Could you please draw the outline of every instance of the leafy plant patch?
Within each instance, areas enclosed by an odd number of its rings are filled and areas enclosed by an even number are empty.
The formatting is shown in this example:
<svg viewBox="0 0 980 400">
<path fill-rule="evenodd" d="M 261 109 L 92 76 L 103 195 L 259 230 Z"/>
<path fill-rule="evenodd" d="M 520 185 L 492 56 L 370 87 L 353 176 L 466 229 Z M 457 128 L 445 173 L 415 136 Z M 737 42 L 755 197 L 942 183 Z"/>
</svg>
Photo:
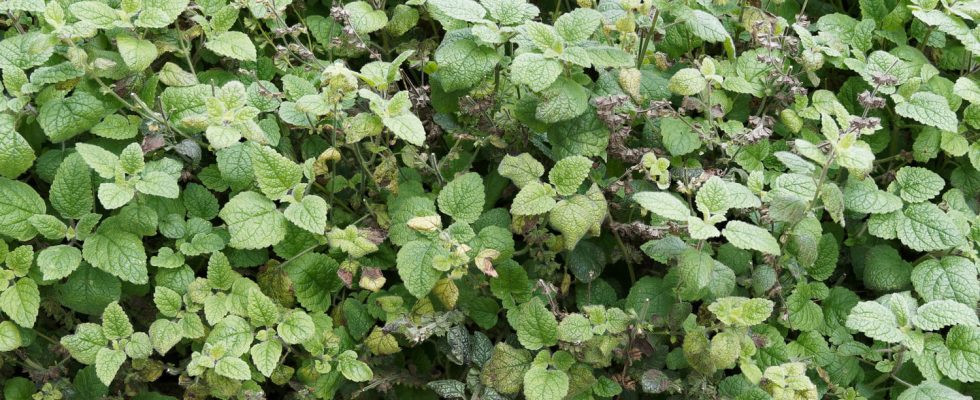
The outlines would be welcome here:
<svg viewBox="0 0 980 400">
<path fill-rule="evenodd" d="M 0 362 L 0 399 L 26 399 L 561 399 L 910 400 L 970 399 L 980 394 L 980 252 L 980 33 L 976 1 L 878 0 L 678 1 L 656 0 L 368 0 L 10 0 L 0 2 Z"/>
</svg>

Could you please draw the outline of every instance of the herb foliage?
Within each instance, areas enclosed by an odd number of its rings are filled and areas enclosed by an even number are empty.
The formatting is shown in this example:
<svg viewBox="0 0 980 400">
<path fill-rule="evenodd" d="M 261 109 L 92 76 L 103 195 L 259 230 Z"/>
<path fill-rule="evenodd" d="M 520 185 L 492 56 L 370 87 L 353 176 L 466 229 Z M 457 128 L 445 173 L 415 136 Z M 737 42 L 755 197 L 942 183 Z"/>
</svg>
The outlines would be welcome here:
<svg viewBox="0 0 980 400">
<path fill-rule="evenodd" d="M 980 159 L 979 8 L 976 1 L 882 0 L 669 1 L 663 0 L 409 0 L 405 1 L 211 0 L 10 0 L 1 2 L 0 74 L 0 385 L 5 399 L 196 398 L 604 399 L 611 398 L 774 399 L 968 399 L 980 393 L 980 280 Z"/>
</svg>

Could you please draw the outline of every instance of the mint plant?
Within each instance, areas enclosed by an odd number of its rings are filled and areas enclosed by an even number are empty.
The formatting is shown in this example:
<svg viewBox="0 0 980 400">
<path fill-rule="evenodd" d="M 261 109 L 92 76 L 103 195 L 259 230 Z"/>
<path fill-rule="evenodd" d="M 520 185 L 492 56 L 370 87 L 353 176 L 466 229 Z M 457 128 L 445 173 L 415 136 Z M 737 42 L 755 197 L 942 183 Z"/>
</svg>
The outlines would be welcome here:
<svg viewBox="0 0 980 400">
<path fill-rule="evenodd" d="M 350 398 L 445 399 L 970 399 L 980 394 L 980 252 L 980 167 L 977 8 L 971 1 L 878 0 L 840 1 L 487 0 L 311 1 L 63 1 L 17 0 L 0 5 L 0 385 L 3 399 Z"/>
</svg>

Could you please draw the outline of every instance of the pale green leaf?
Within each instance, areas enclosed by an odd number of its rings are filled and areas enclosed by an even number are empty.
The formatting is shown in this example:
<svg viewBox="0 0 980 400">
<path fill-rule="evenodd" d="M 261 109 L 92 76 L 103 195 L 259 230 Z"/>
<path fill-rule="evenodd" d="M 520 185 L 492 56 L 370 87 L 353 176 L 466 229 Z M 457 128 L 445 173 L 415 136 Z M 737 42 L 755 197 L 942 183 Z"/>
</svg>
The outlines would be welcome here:
<svg viewBox="0 0 980 400">
<path fill-rule="evenodd" d="M 686 222 L 691 215 L 689 208 L 684 202 L 672 195 L 666 192 L 641 192 L 634 195 L 633 199 L 645 209 L 663 218 L 682 222 Z"/>
<path fill-rule="evenodd" d="M 905 102 L 898 103 L 895 107 L 895 112 L 900 115 L 905 117 L 910 118 L 923 124 L 935 127 L 945 131 L 956 132 L 958 124 L 957 118 L 955 112 L 951 110 L 949 104 L 945 98 L 936 94 L 928 92 L 916 92 Z"/>
<path fill-rule="evenodd" d="M 119 369 L 126 360 L 126 355 L 123 350 L 118 350 L 107 348 L 102 348 L 98 351 L 95 362 L 97 376 L 104 385 L 109 386 L 114 379 Z"/>
<path fill-rule="evenodd" d="M 497 170 L 500 175 L 510 179 L 518 188 L 522 188 L 529 183 L 536 181 L 544 174 L 544 166 L 531 155 L 527 153 L 522 153 L 516 156 L 504 155 Z"/>
<path fill-rule="evenodd" d="M 779 256 L 781 253 L 779 244 L 769 231 L 760 227 L 740 221 L 731 221 L 726 226 L 722 233 L 729 241 L 733 245 L 738 248 L 756 250 L 764 253 Z"/>
<path fill-rule="evenodd" d="M 105 232 L 99 232 L 86 239 L 83 245 L 83 259 L 93 266 L 120 278 L 125 281 L 137 284 L 142 284 L 148 282 L 148 273 L 146 264 L 147 258 L 142 242 L 138 236 L 121 230 L 109 230 Z"/>
<path fill-rule="evenodd" d="M 128 35 L 121 35 L 116 37 L 117 46 L 123 60 L 130 70 L 137 72 L 141 72 L 150 66 L 157 56 L 157 50 L 155 45 L 150 41 L 133 37 Z"/>
<path fill-rule="evenodd" d="M 479 174 L 471 172 L 458 176 L 446 185 L 439 194 L 438 199 L 438 204 L 439 208 L 443 213 L 452 217 L 457 221 L 471 223 L 477 220 L 482 213 L 485 201 L 485 191 L 482 178 Z"/>
<path fill-rule="evenodd" d="M 286 219 L 271 200 L 255 192 L 242 192 L 230 199 L 220 211 L 219 216 L 227 224 L 231 238 L 230 246 L 241 249 L 256 249 L 271 246 L 280 242 L 285 238 L 287 230 Z"/>
<path fill-rule="evenodd" d="M 233 31 L 228 31 L 219 33 L 209 38 L 205 43 L 205 47 L 217 54 L 227 57 L 242 61 L 256 61 L 256 50 L 254 45 L 249 36 L 241 32 Z"/>
<path fill-rule="evenodd" d="M 27 328 L 32 328 L 36 321 L 40 305 L 40 293 L 37 284 L 32 280 L 28 278 L 21 278 L 0 293 L 0 308 L 9 318 L 22 327 Z"/>
<path fill-rule="evenodd" d="M 315 234 L 322 234 L 327 224 L 327 212 L 329 207 L 323 198 L 315 195 L 307 195 L 299 202 L 293 203 L 288 206 L 284 212 L 285 218 L 297 226 L 305 230 Z"/>
<path fill-rule="evenodd" d="M 530 350 L 536 350 L 556 344 L 558 339 L 557 333 L 558 323 L 554 315 L 546 308 L 544 303 L 536 296 L 529 301 L 507 312 L 507 320 L 517 333 L 518 339 L 523 346 Z"/>
<path fill-rule="evenodd" d="M 923 330 L 932 331 L 939 330 L 947 326 L 956 325 L 962 325 L 975 326 L 980 324 L 974 308 L 953 300 L 935 300 L 922 305 L 918 309 L 916 315 L 915 325 Z"/>
<path fill-rule="evenodd" d="M 569 387 L 569 377 L 564 371 L 549 369 L 539 366 L 534 366 L 528 370 L 524 377 L 524 391 L 525 397 L 529 400 L 560 400 L 564 398 L 568 391 Z"/>
<path fill-rule="evenodd" d="M 511 213 L 515 215 L 538 215 L 546 213 L 552 210 L 557 203 L 555 199 L 556 191 L 551 185 L 542 183 L 535 180 L 525 184 L 515 197 L 511 206 Z"/>
</svg>

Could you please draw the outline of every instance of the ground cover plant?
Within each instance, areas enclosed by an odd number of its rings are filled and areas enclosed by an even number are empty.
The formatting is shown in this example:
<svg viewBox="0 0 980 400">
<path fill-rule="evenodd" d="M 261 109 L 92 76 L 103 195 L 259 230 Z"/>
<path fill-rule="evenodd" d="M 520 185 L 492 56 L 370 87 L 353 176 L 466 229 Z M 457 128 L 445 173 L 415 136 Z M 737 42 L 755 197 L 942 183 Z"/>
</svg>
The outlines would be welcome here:
<svg viewBox="0 0 980 400">
<path fill-rule="evenodd" d="M 371 399 L 837 399 L 962 400 L 980 393 L 979 244 L 980 240 L 980 32 L 977 0 L 554 0 L 368 0 L 0 0 L 0 299 L 0 385 L 3 399 Z"/>
</svg>

